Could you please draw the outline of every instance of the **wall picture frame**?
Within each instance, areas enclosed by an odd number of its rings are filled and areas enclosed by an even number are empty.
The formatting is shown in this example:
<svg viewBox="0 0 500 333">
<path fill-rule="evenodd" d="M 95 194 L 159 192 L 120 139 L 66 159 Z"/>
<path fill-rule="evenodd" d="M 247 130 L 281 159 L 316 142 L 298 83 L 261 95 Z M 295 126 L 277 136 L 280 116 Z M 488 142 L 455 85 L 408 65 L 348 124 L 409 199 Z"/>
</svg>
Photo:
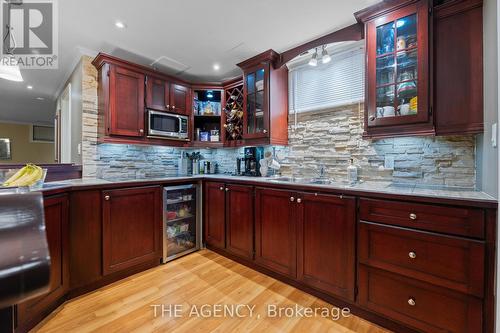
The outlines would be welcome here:
<svg viewBox="0 0 500 333">
<path fill-rule="evenodd" d="M 0 138 L 0 160 L 10 160 L 11 158 L 11 143 L 10 139 L 6 138 Z"/>
</svg>

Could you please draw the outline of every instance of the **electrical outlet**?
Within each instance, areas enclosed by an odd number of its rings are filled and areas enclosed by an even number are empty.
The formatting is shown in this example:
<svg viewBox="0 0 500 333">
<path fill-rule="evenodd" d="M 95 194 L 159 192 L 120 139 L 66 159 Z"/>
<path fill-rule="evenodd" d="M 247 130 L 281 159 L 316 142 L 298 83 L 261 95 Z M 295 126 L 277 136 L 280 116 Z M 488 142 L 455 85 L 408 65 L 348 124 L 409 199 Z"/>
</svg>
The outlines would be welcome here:
<svg viewBox="0 0 500 333">
<path fill-rule="evenodd" d="M 395 160 L 394 156 L 392 155 L 385 155 L 384 168 L 387 170 L 394 170 Z"/>
<path fill-rule="evenodd" d="M 491 143 L 492 147 L 495 148 L 497 147 L 497 138 L 498 136 L 497 123 L 494 123 L 492 126 Z"/>
</svg>

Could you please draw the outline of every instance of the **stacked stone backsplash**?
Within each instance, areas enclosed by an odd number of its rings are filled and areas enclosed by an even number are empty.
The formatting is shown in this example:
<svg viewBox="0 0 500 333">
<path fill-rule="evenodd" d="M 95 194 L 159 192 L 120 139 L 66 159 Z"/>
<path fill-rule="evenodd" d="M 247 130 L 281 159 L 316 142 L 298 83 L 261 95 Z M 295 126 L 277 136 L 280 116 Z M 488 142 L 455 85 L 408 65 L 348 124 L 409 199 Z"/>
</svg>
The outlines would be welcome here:
<svg viewBox="0 0 500 333">
<path fill-rule="evenodd" d="M 286 160 L 283 162 L 282 173 L 288 175 L 313 177 L 318 175 L 319 165 L 325 165 L 328 176 L 337 179 L 347 179 L 347 167 L 351 158 L 359 168 L 359 178 L 366 181 L 390 181 L 468 187 L 476 187 L 475 142 L 475 136 L 431 137 L 409 137 L 374 140 L 366 140 L 362 139 L 363 127 L 363 103 L 321 111 L 298 114 L 296 125 L 294 117 L 290 116 L 289 143 Z M 394 158 L 394 170 L 387 170 L 383 168 L 386 155 Z"/>
<path fill-rule="evenodd" d="M 338 180 L 346 179 L 346 169 L 350 159 L 354 158 L 354 163 L 359 166 L 359 178 L 366 181 L 390 181 L 468 187 L 476 187 L 476 174 L 475 151 L 476 141 L 474 136 L 438 137 L 413 137 L 376 140 L 362 140 L 363 124 L 363 104 L 354 104 L 321 111 L 290 115 L 289 124 L 289 147 L 273 147 L 278 151 L 282 151 L 285 158 L 282 162 L 281 174 L 291 176 L 314 177 L 318 175 L 320 166 L 324 164 L 327 175 Z M 219 173 L 230 173 L 235 171 L 236 157 L 243 157 L 243 148 L 217 149 L 184 149 L 136 145 L 97 144 L 97 72 L 91 63 L 91 58 L 83 57 L 83 65 L 82 102 L 83 106 L 82 133 L 83 177 L 114 178 L 119 177 L 168 176 L 177 175 L 178 159 L 183 152 L 201 151 L 203 158 L 219 162 Z M 387 155 L 394 157 L 395 165 L 394 170 L 383 170 L 384 160 Z"/>
</svg>

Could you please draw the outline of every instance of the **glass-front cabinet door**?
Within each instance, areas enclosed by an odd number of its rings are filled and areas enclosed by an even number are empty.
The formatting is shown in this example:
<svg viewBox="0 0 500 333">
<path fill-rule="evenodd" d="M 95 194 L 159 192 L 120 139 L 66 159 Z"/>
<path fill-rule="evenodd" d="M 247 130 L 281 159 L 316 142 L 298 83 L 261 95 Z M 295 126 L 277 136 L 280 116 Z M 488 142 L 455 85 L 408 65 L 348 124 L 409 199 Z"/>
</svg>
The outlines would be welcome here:
<svg viewBox="0 0 500 333">
<path fill-rule="evenodd" d="M 244 117 L 244 138 L 256 138 L 267 137 L 269 134 L 269 101 L 268 97 L 269 93 L 269 65 L 260 65 L 249 70 L 245 71 L 244 81 L 245 97 L 244 106 L 245 104 Z"/>
<path fill-rule="evenodd" d="M 421 1 L 377 18 L 367 23 L 367 72 L 367 123 L 368 129 L 372 127 L 405 125 L 429 121 L 428 96 L 428 18 L 427 1 Z"/>
</svg>

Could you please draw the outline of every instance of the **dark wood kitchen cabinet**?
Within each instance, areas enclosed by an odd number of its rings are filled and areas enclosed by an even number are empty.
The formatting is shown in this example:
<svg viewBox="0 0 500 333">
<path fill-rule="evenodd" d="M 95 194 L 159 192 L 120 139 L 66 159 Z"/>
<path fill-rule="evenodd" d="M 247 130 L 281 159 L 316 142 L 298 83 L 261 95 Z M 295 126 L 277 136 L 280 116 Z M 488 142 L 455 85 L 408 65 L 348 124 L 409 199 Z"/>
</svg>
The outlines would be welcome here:
<svg viewBox="0 0 500 333">
<path fill-rule="evenodd" d="M 160 111 L 170 112 L 189 115 L 190 91 L 189 87 L 179 84 L 170 82 L 164 79 L 152 76 L 147 76 L 146 81 L 146 107 L 152 109 Z"/>
<path fill-rule="evenodd" d="M 151 76 L 146 76 L 146 107 L 150 109 L 161 111 L 170 111 L 170 83 L 160 78 L 155 77 Z"/>
<path fill-rule="evenodd" d="M 204 226 L 204 231 L 205 241 L 207 245 L 221 249 L 238 256 L 249 259 L 253 259 L 253 236 L 254 232 L 253 228 L 254 224 L 253 213 L 253 187 L 251 186 L 226 184 L 217 182 L 207 182 L 205 185 L 205 192 L 204 209 L 205 213 Z"/>
<path fill-rule="evenodd" d="M 339 296 L 354 302 L 355 276 L 355 245 L 356 215 L 356 199 L 351 197 L 306 193 L 299 193 L 297 200 L 297 267 L 297 279 L 305 284 L 334 296 Z"/>
<path fill-rule="evenodd" d="M 109 77 L 109 106 L 107 135 L 114 135 L 136 137 L 140 137 L 144 136 L 144 110 L 144 89 L 145 75 L 142 73 L 123 68 L 116 65 L 111 65 L 107 74 Z"/>
<path fill-rule="evenodd" d="M 26 331 L 57 307 L 64 300 L 63 298 L 69 287 L 69 237 L 68 230 L 69 226 L 68 213 L 68 195 L 59 195 L 57 196 L 44 198 L 44 203 L 45 219 L 47 239 L 51 261 L 51 272 L 48 293 L 17 305 L 17 321 L 18 331 Z"/>
<path fill-rule="evenodd" d="M 260 265 L 279 273 L 296 279 L 296 269 L 297 265 L 296 246 L 297 242 L 296 217 L 297 211 L 295 202 L 297 198 L 295 192 L 290 191 L 265 188 L 256 188 L 255 205 L 255 262 Z"/>
<path fill-rule="evenodd" d="M 485 223 L 490 223 L 481 209 L 465 207 L 444 206 L 362 198 L 359 203 L 358 242 L 358 302 L 362 307 L 421 331 L 428 332 L 490 332 L 485 326 L 491 324 L 482 317 L 490 306 L 485 298 L 491 286 L 485 278 L 488 269 L 487 262 L 491 260 L 491 245 L 485 239 Z"/>
<path fill-rule="evenodd" d="M 254 248 L 253 244 L 254 224 L 254 205 L 253 201 L 254 197 L 254 190 L 252 186 L 240 185 L 231 185 L 227 184 L 226 189 L 226 250 L 236 255 L 253 260 L 253 254 Z"/>
<path fill-rule="evenodd" d="M 418 1 L 401 1 L 398 6 L 390 10 L 375 6 L 376 10 L 368 10 L 356 16 L 365 24 L 366 56 L 367 68 L 366 72 L 365 137 L 377 137 L 434 134 L 433 120 L 429 106 L 429 2 L 425 0 Z M 394 6 L 394 1 L 388 4 Z"/>
<path fill-rule="evenodd" d="M 243 70 L 244 75 L 243 80 L 244 84 L 243 117 L 243 138 L 248 142 L 258 144 L 277 144 L 286 145 L 288 142 L 288 69 L 286 66 L 278 67 L 274 67 L 279 58 L 279 54 L 272 50 L 268 50 L 237 65 Z"/>
<path fill-rule="evenodd" d="M 162 255 L 161 250 L 162 219 L 161 192 L 161 186 L 143 187 L 119 189 L 102 191 L 103 204 L 102 209 L 103 219 L 103 274 L 106 275 L 127 269 L 131 267 L 157 260 L 159 261 Z"/>
<path fill-rule="evenodd" d="M 218 182 L 205 182 L 204 187 L 204 238 L 207 245 L 222 249 L 224 249 L 226 244 L 225 243 L 226 239 L 225 234 L 226 230 L 225 225 L 225 184 Z"/>
<path fill-rule="evenodd" d="M 456 0 L 454 1 L 446 1 L 434 8 L 434 89 L 434 111 L 436 118 L 436 134 L 441 135 L 461 134 L 459 135 L 482 133 L 484 128 L 483 119 L 483 33 L 482 0 Z"/>
</svg>

